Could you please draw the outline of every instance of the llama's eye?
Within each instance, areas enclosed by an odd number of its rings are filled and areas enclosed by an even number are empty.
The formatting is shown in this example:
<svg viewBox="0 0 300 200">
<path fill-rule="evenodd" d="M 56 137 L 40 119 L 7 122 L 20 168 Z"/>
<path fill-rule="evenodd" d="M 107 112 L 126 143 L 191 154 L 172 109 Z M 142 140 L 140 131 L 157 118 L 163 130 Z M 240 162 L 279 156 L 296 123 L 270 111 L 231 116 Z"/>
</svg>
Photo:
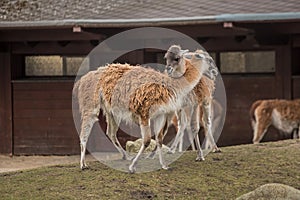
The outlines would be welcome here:
<svg viewBox="0 0 300 200">
<path fill-rule="evenodd" d="M 206 57 L 204 55 L 200 54 L 195 54 L 195 57 L 199 59 L 204 59 Z"/>
<path fill-rule="evenodd" d="M 179 58 L 174 58 L 174 61 L 178 62 L 179 60 Z"/>
</svg>

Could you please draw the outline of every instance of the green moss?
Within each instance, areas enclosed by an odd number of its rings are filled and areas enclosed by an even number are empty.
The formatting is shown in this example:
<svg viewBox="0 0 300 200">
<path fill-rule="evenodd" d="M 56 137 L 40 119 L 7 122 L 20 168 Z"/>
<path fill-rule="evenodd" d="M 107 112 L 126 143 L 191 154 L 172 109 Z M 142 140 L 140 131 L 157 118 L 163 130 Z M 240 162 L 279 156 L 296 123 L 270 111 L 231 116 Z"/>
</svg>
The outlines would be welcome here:
<svg viewBox="0 0 300 200">
<path fill-rule="evenodd" d="M 0 199 L 233 199 L 258 187 L 264 184 L 273 182 L 285 184 L 300 189 L 300 140 L 288 140 L 278 142 L 266 143 L 258 145 L 245 145 L 222 148 L 223 152 L 216 154 L 210 153 L 204 162 L 195 162 L 196 152 L 187 152 L 179 159 L 170 165 L 171 169 L 167 171 L 161 170 L 148 173 L 136 174 L 129 174 L 111 169 L 99 162 L 89 162 L 90 169 L 83 171 L 80 170 L 78 164 L 54 166 L 16 172 L 0 174 Z"/>
</svg>

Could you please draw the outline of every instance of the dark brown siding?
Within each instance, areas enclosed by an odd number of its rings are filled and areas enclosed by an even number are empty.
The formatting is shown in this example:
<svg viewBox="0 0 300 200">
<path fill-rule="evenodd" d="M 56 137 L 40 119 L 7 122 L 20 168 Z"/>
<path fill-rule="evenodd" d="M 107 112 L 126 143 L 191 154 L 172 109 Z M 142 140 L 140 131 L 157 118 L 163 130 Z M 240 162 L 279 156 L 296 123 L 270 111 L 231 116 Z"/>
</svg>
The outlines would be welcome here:
<svg viewBox="0 0 300 200">
<path fill-rule="evenodd" d="M 78 135 L 75 128 L 72 115 L 72 95 L 73 81 L 66 82 L 44 81 L 27 82 L 19 81 L 13 83 L 13 105 L 14 127 L 14 154 L 72 154 L 79 153 L 79 144 Z"/>
<path fill-rule="evenodd" d="M 257 100 L 262 99 L 267 99 L 276 98 L 275 76 L 256 77 L 252 77 L 230 76 L 223 75 L 223 79 L 225 86 L 227 98 L 227 110 L 225 124 L 220 138 L 218 144 L 222 146 L 226 145 L 230 145 L 247 143 L 251 143 L 252 139 L 252 130 L 250 122 L 249 114 L 249 110 L 252 103 Z M 271 129 L 266 135 L 265 140 L 271 140 L 276 138 L 277 136 Z"/>
<path fill-rule="evenodd" d="M 293 77 L 292 81 L 293 89 L 293 98 L 300 98 L 300 76 L 296 76 L 298 77 Z"/>
<path fill-rule="evenodd" d="M 10 55 L 7 53 L 0 53 L 0 153 L 11 154 L 13 153 L 12 148 L 13 143 L 12 142 L 12 122 L 11 89 L 11 81 L 10 60 Z"/>
</svg>

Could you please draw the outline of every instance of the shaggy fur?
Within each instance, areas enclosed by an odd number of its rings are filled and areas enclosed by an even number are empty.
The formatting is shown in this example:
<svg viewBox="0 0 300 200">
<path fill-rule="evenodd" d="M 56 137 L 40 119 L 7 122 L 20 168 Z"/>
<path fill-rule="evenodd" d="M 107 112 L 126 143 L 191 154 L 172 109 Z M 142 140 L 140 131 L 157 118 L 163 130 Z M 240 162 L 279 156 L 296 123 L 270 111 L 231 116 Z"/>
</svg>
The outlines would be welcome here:
<svg viewBox="0 0 300 200">
<path fill-rule="evenodd" d="M 203 76 L 200 81 L 193 90 L 192 95 L 193 95 L 192 99 L 195 99 L 200 106 L 196 109 L 199 109 L 199 115 L 200 125 L 205 128 L 207 127 L 205 123 L 208 119 L 205 120 L 204 108 L 205 104 L 211 104 L 210 106 L 212 110 L 211 111 L 211 115 L 212 121 L 218 122 L 221 113 L 219 113 L 222 109 L 221 105 L 217 102 L 213 100 L 213 94 L 215 90 L 215 85 L 214 81 L 209 78 L 205 76 Z M 194 145 L 194 139 L 195 135 L 192 135 L 191 127 L 186 125 L 185 129 L 187 130 L 189 141 L 190 139 L 191 146 L 193 150 L 197 150 L 196 149 Z M 191 120 L 191 112 L 193 112 L 190 107 L 186 108 L 188 107 L 182 109 L 187 119 L 185 121 L 189 122 L 193 120 L 192 118 Z M 179 124 L 183 122 L 178 122 L 178 119 L 175 114 L 173 117 L 172 123 L 175 127 L 177 132 L 179 131 Z M 214 142 L 211 144 L 206 143 L 206 147 L 207 149 L 210 144 L 214 152 L 219 152 L 221 151 Z M 183 134 L 179 142 L 179 151 L 182 151 L 183 140 L 182 142 Z M 203 132 L 207 135 L 208 129 Z M 212 138 L 208 138 L 207 143 L 208 141 L 209 143 Z M 214 129 L 212 126 L 212 131 L 213 133 Z M 198 136 L 196 134 L 196 140 Z"/>
<path fill-rule="evenodd" d="M 295 100 L 259 100 L 253 103 L 251 107 L 250 112 L 251 123 L 254 130 L 253 135 L 253 143 L 259 143 L 267 131 L 269 126 L 272 125 L 276 128 L 286 133 L 290 133 L 298 128 L 298 136 L 300 133 L 300 99 Z"/>
<path fill-rule="evenodd" d="M 118 64 L 112 64 L 103 68 L 99 68 L 96 72 L 91 72 L 86 75 L 80 80 L 78 88 L 78 97 L 80 106 L 80 110 L 83 115 L 80 135 L 81 147 L 81 169 L 86 167 L 84 158 L 87 140 L 94 122 L 98 120 L 99 109 L 103 109 L 107 120 L 107 128 L 106 133 L 120 152 L 124 155 L 126 154 L 119 143 L 116 137 L 116 133 L 119 125 L 122 120 L 132 123 L 136 122 L 140 125 L 143 142 L 141 148 L 129 167 L 129 172 L 135 172 L 135 166 L 141 154 L 150 142 L 151 136 L 150 121 L 154 121 L 154 129 L 156 141 L 158 145 L 159 159 L 163 169 L 168 168 L 163 159 L 161 154 L 162 138 L 162 130 L 165 124 L 167 114 L 177 110 L 181 107 L 184 98 L 196 85 L 208 67 L 201 59 L 192 56 L 189 60 L 184 59 L 182 63 L 177 69 L 184 73 L 182 77 L 172 78 L 167 75 L 157 72 L 151 69 L 138 66 L 134 66 Z M 94 94 L 93 96 L 86 86 L 90 86 Z M 176 70 L 169 74 L 175 74 Z M 94 75 L 97 74 L 97 79 Z"/>
</svg>

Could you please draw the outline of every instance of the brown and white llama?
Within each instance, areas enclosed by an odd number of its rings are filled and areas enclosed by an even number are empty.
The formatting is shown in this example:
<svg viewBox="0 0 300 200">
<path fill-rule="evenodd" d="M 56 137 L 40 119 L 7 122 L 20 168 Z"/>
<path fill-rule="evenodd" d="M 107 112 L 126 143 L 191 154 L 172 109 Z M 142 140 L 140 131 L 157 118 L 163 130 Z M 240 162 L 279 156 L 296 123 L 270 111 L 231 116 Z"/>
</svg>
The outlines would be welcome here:
<svg viewBox="0 0 300 200">
<path fill-rule="evenodd" d="M 250 109 L 250 115 L 252 127 L 254 131 L 253 134 L 253 143 L 259 143 L 267 131 L 269 126 L 272 125 L 276 128 L 283 132 L 287 133 L 291 133 L 298 129 L 298 135 L 300 135 L 300 99 L 290 100 L 281 100 L 275 99 L 277 100 L 261 100 L 255 101 L 252 105 Z"/>
<path fill-rule="evenodd" d="M 172 120 L 177 130 L 177 134 L 173 143 L 170 151 L 174 154 L 179 142 L 179 151 L 182 151 L 183 137 L 185 129 L 188 134 L 189 139 L 193 149 L 194 149 L 193 144 L 194 136 L 195 138 L 197 149 L 201 149 L 200 144 L 198 133 L 199 129 L 199 124 L 201 124 L 204 129 L 205 136 L 207 137 L 207 141 L 212 148 L 216 152 L 220 152 L 220 150 L 217 146 L 212 135 L 212 129 L 213 107 L 213 94 L 215 90 L 215 79 L 218 73 L 218 71 L 214 64 L 213 60 L 208 53 L 201 50 L 198 50 L 190 54 L 198 55 L 199 54 L 203 54 L 211 69 L 207 71 L 210 78 L 203 76 L 198 83 L 190 93 L 187 97 L 189 99 L 183 108 L 177 111 L 176 116 Z M 168 51 L 165 56 L 167 62 L 167 66 L 176 66 L 180 61 L 181 57 L 173 53 L 177 51 Z M 198 156 L 196 160 L 202 159 Z"/>
<path fill-rule="evenodd" d="M 80 165 L 82 169 L 86 167 L 84 158 L 85 154 L 87 141 L 93 125 L 98 119 L 99 110 L 103 108 L 107 121 L 107 135 L 111 138 L 116 137 L 116 132 L 121 121 L 125 121 L 131 123 L 136 121 L 140 126 L 143 143 L 138 153 L 129 166 L 129 171 L 133 173 L 136 169 L 136 164 L 141 154 L 149 143 L 151 138 L 150 121 L 154 121 L 154 129 L 155 137 L 158 147 L 159 159 L 163 169 L 168 168 L 163 159 L 161 151 L 162 141 L 163 136 L 162 131 L 165 124 L 167 114 L 178 110 L 181 106 L 186 95 L 192 90 L 202 77 L 203 72 L 208 71 L 208 66 L 199 53 L 198 57 L 193 55 L 189 58 L 182 59 L 179 65 L 167 71 L 172 77 L 150 69 L 138 66 L 133 66 L 126 64 L 111 64 L 102 69 L 100 68 L 95 72 L 90 72 L 80 80 L 79 84 L 76 88 L 78 95 L 79 104 L 82 103 L 79 107 L 82 114 L 82 119 L 80 136 L 81 150 L 81 163 Z M 86 91 L 82 85 L 91 86 L 94 90 L 93 102 L 89 96 L 90 92 L 85 93 Z M 99 73 L 99 78 L 88 78 L 95 76 L 90 74 L 96 74 Z M 112 140 L 116 146 L 119 146 L 117 140 Z"/>
</svg>

